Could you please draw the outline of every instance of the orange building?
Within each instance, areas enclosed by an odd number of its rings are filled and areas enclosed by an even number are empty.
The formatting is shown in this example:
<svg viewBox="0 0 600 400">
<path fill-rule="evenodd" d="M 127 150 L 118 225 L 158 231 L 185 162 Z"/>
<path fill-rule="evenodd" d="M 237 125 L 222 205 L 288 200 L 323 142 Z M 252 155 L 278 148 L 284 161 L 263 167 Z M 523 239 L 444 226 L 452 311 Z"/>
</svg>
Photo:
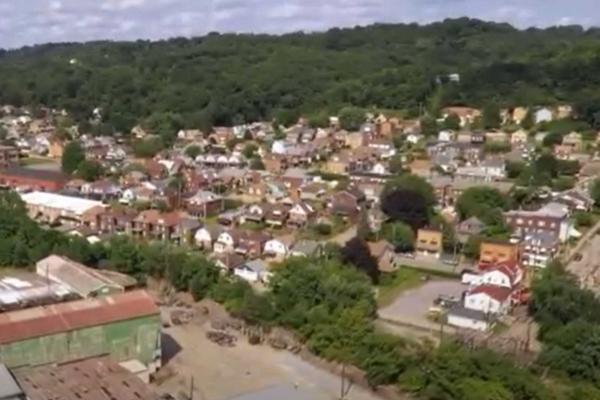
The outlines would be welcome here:
<svg viewBox="0 0 600 400">
<path fill-rule="evenodd" d="M 480 251 L 479 266 L 480 269 L 485 269 L 490 266 L 500 263 L 511 262 L 519 262 L 520 258 L 519 245 L 508 242 L 504 242 L 486 241 L 481 243 Z"/>
</svg>

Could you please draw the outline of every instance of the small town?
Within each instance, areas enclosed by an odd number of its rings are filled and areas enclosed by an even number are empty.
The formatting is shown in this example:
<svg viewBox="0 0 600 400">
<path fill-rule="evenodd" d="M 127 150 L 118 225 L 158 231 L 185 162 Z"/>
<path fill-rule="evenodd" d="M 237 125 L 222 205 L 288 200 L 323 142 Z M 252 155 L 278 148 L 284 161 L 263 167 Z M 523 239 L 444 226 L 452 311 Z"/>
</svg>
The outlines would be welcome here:
<svg viewBox="0 0 600 400">
<path fill-rule="evenodd" d="M 584 72 L 600 39 L 594 29 L 559 27 L 520 29 L 507 24 L 462 18 L 423 25 L 376 25 L 309 33 L 208 35 L 191 39 L 39 45 L 0 52 L 0 400 L 553 400 L 600 399 L 600 99 L 593 88 L 578 90 L 580 81 L 593 80 Z M 336 54 L 341 65 L 362 46 L 387 46 L 407 39 L 421 53 L 414 67 L 402 56 L 389 56 L 402 72 L 384 68 L 360 82 L 334 65 L 317 79 L 344 83 L 303 90 L 320 66 L 302 65 L 276 76 L 278 92 L 263 92 L 244 78 L 219 75 L 202 105 L 193 104 L 201 89 L 174 83 L 194 59 L 205 70 L 250 57 L 245 46 L 258 46 L 255 68 L 266 75 L 262 52 L 295 64 L 298 54 Z M 459 48 L 463 40 L 480 45 L 495 34 L 533 40 L 518 46 L 532 52 L 522 60 L 501 62 L 504 46 L 493 43 L 494 62 L 465 66 L 449 56 L 445 69 L 446 38 Z M 525 78 L 506 84 L 507 76 L 531 76 L 533 64 L 547 56 L 556 64 L 543 70 L 551 78 L 528 85 Z M 14 83 L 1 74 L 19 74 L 43 61 L 48 87 L 35 78 Z M 530 50 L 537 39 L 555 36 L 574 45 L 568 50 Z M 151 84 L 168 87 L 175 97 L 162 99 L 142 83 L 149 76 L 156 78 L 170 61 L 170 71 Z M 136 80 L 122 65 L 134 65 L 146 78 Z M 104 73 L 108 84 L 94 92 L 83 81 L 102 82 Z M 120 12 L 143 5 L 124 5 L 104 12 Z M 579 66 L 557 61 L 576 56 Z M 459 54 L 484 54 L 466 46 Z M 355 70 L 367 74 L 358 55 Z M 578 78 L 564 78 L 573 69 Z"/>
</svg>

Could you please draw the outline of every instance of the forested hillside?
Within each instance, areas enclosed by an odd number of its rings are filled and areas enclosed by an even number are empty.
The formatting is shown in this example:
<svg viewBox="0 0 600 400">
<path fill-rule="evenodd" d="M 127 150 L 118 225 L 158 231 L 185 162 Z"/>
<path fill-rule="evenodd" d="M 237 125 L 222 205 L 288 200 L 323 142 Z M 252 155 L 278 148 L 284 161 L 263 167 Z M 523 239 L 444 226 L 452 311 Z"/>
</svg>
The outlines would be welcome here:
<svg viewBox="0 0 600 400">
<path fill-rule="evenodd" d="M 102 42 L 46 45 L 0 53 L 0 103 L 35 105 L 40 104 L 69 109 L 80 122 L 96 107 L 102 107 L 108 129 L 127 130 L 142 119 L 166 120 L 175 127 L 204 127 L 276 117 L 285 123 L 301 113 L 307 115 L 337 111 L 345 105 L 405 110 L 409 115 L 417 115 L 421 106 L 432 111 L 449 104 L 481 105 L 492 100 L 504 105 L 534 105 L 566 101 L 577 104 L 582 117 L 591 122 L 600 105 L 600 30 L 569 27 L 520 31 L 506 24 L 489 23 L 465 18 L 426 25 L 376 25 L 364 28 L 334 29 L 324 33 L 306 34 L 298 33 L 279 36 L 257 35 L 210 34 L 206 37 L 155 42 L 141 41 L 125 43 Z M 451 83 L 436 77 L 460 72 L 461 83 Z"/>
</svg>

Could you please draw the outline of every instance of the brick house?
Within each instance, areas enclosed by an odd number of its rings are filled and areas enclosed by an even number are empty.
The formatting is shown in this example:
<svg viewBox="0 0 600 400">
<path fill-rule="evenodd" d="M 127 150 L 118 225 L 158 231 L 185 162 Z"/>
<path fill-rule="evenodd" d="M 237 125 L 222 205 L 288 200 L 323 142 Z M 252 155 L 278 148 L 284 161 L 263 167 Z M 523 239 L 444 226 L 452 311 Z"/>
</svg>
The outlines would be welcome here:
<svg viewBox="0 0 600 400">
<path fill-rule="evenodd" d="M 69 180 L 68 176 L 60 172 L 55 171 L 51 171 L 31 169 L 15 166 L 0 170 L 0 186 L 12 188 L 28 188 L 32 190 L 36 190 L 52 192 L 57 192 L 64 188 L 64 187 Z"/>
</svg>

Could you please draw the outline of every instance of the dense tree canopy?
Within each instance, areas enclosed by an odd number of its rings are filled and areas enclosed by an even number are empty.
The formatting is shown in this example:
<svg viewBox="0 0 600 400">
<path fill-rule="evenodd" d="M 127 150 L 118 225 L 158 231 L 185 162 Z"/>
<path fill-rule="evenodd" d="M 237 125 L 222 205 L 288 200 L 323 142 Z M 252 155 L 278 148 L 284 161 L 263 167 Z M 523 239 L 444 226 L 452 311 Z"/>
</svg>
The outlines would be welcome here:
<svg viewBox="0 0 600 400">
<path fill-rule="evenodd" d="M 63 172 L 70 174 L 74 173 L 78 168 L 81 163 L 85 160 L 85 153 L 78 141 L 74 141 L 67 144 L 64 149 L 62 157 L 62 163 L 61 165 Z"/>
<path fill-rule="evenodd" d="M 332 113 L 349 106 L 365 108 L 402 109 L 412 116 L 418 116 L 424 107 L 432 108 L 432 115 L 443 105 L 472 105 L 482 107 L 493 98 L 500 107 L 572 102 L 590 124 L 600 127 L 600 76 L 600 58 L 592 56 L 600 51 L 600 32 L 595 29 L 586 30 L 576 27 L 518 30 L 508 25 L 461 18 L 427 25 L 385 24 L 309 34 L 294 33 L 281 36 L 216 34 L 190 39 L 179 38 L 166 41 L 104 42 L 46 45 L 4 52 L 0 56 L 0 104 L 41 104 L 70 110 L 78 122 L 85 121 L 96 107 L 102 109 L 106 131 L 127 131 L 139 122 L 168 142 L 180 127 L 206 129 L 212 125 L 231 124 L 275 117 L 281 122 L 294 122 L 300 114 L 311 115 L 325 111 Z M 450 73 L 460 73 L 460 83 L 437 78 Z"/>
</svg>

